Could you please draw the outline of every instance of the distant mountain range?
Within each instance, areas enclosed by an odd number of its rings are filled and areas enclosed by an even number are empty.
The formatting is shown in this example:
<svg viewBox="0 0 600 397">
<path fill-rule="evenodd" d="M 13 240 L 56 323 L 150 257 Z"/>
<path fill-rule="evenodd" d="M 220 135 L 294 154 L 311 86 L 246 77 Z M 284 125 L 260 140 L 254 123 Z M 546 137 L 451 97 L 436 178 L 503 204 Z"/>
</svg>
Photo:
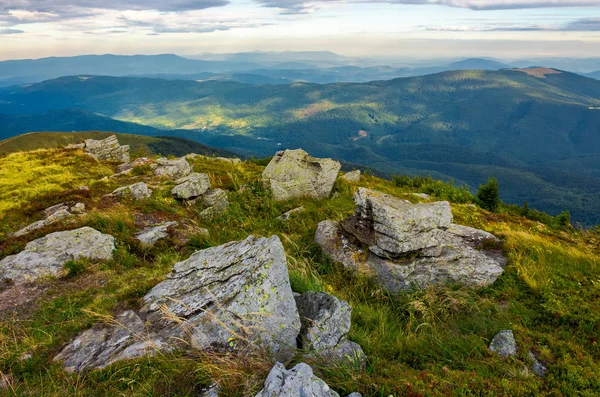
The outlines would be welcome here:
<svg viewBox="0 0 600 397">
<path fill-rule="evenodd" d="M 491 71 L 453 71 L 424 76 L 363 83 L 255 85 L 219 80 L 201 82 L 130 77 L 77 76 L 60 78 L 33 85 L 0 90 L 0 129 L 6 134 L 55 130 L 110 130 L 152 135 L 176 135 L 246 155 L 267 156 L 280 149 L 301 147 L 317 156 L 327 156 L 389 173 L 427 174 L 475 187 L 494 174 L 501 182 L 503 199 L 518 204 L 525 200 L 534 208 L 554 213 L 570 208 L 574 220 L 588 224 L 600 223 L 600 120 L 600 81 L 548 68 L 527 69 Z"/>
</svg>

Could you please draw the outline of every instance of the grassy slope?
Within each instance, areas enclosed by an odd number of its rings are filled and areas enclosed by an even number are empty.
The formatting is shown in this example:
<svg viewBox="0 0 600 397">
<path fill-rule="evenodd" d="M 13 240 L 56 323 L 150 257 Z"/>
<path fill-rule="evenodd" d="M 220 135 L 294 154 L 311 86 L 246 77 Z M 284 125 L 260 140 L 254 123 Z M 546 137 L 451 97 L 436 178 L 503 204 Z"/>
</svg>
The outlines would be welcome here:
<svg viewBox="0 0 600 397">
<path fill-rule="evenodd" d="M 120 395 L 194 395 L 213 378 L 220 382 L 226 396 L 255 396 L 270 366 L 258 357 L 249 361 L 237 360 L 232 356 L 167 354 L 114 365 L 101 371 L 78 375 L 65 374 L 51 359 L 62 346 L 84 328 L 120 309 L 140 306 L 140 298 L 167 274 L 173 264 L 198 249 L 244 238 L 249 234 L 280 237 L 287 252 L 292 286 L 295 291 L 324 290 L 349 301 L 353 308 L 350 338 L 362 345 L 370 360 L 365 373 L 339 368 L 328 369 L 313 361 L 317 373 L 342 395 L 358 390 L 366 396 L 492 396 L 503 395 L 594 396 L 600 393 L 600 351 L 597 340 L 600 329 L 600 266 L 599 233 L 570 230 L 554 230 L 520 217 L 489 213 L 468 205 L 470 194 L 432 180 L 419 189 L 451 200 L 456 222 L 492 231 L 503 239 L 510 264 L 495 285 L 478 291 L 457 287 L 432 288 L 425 291 L 389 296 L 366 278 L 355 276 L 325 258 L 312 240 L 319 220 L 343 218 L 353 211 L 352 194 L 356 187 L 338 181 L 335 198 L 274 203 L 260 183 L 261 166 L 250 162 L 238 166 L 211 160 L 196 160 L 194 170 L 209 173 L 213 186 L 229 189 L 230 208 L 224 215 L 206 224 L 198 220 L 199 208 L 182 206 L 168 195 L 172 182 L 158 181 L 141 168 L 137 177 L 90 182 L 90 193 L 74 192 L 80 181 L 65 182 L 62 193 L 32 195 L 30 203 L 10 212 L 1 232 L 10 232 L 37 218 L 39 210 L 64 200 L 84 201 L 90 211 L 84 217 L 34 233 L 30 239 L 51 231 L 88 225 L 116 236 L 119 245 L 114 262 L 78 264 L 68 279 L 42 282 L 38 297 L 14 314 L 5 314 L 0 321 L 0 373 L 11 373 L 15 380 L 11 388 L 15 395 L 77 396 Z M 180 220 L 191 234 L 189 243 L 173 237 L 150 249 L 140 247 L 131 237 L 136 230 L 135 214 Z M 102 194 L 143 177 L 156 193 L 145 201 L 118 203 L 101 199 Z M 518 357 L 504 362 L 485 349 L 492 336 L 501 329 L 514 329 L 519 347 Z M 522 373 L 530 348 L 550 367 L 545 380 Z M 408 187 L 401 188 L 375 177 L 364 177 L 360 184 L 413 200 Z M 60 156 L 60 150 L 13 154 L 23 163 L 39 163 Z M 0 257 L 19 251 L 27 241 L 0 236 Z M 71 161 L 80 163 L 84 178 L 97 179 L 85 156 L 71 153 Z M 284 224 L 275 218 L 284 211 L 303 205 L 308 211 Z M 70 167 L 58 165 L 51 170 L 57 179 L 70 173 Z M 207 227 L 210 231 L 209 239 L 193 233 L 189 226 Z M 32 353 L 32 359 L 19 360 L 23 353 Z M 2 183 L 15 175 L 2 175 Z M 36 178 L 31 185 L 43 183 Z"/>
</svg>

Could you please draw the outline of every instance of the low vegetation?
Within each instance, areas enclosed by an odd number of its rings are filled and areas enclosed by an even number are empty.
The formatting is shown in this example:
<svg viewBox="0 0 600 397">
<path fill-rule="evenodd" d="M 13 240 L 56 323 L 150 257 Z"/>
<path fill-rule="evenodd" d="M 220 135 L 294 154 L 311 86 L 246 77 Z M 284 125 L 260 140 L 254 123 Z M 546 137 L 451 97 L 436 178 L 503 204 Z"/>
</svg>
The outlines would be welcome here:
<svg viewBox="0 0 600 397">
<path fill-rule="evenodd" d="M 258 356 L 244 362 L 229 354 L 165 354 L 114 364 L 103 370 L 71 375 L 51 360 L 66 342 L 98 320 L 107 321 L 116 310 L 139 307 L 141 297 L 166 276 L 173 264 L 197 250 L 253 235 L 278 235 L 286 248 L 293 291 L 328 291 L 353 306 L 350 338 L 361 345 L 369 358 L 366 371 L 327 367 L 316 361 L 311 363 L 317 374 L 343 396 L 357 390 L 365 396 L 595 396 L 600 394 L 600 233 L 566 226 L 528 219 L 522 208 L 500 205 L 494 213 L 476 206 L 477 198 L 466 189 L 429 178 L 396 177 L 393 182 L 366 175 L 359 184 L 416 202 L 423 200 L 409 193 L 426 193 L 451 202 L 456 223 L 488 230 L 503 239 L 509 265 L 495 284 L 477 291 L 458 286 L 440 287 L 396 295 L 388 294 L 369 279 L 352 274 L 323 255 L 313 239 L 318 222 L 327 219 L 339 220 L 352 213 L 354 186 L 338 180 L 331 199 L 274 202 L 261 184 L 262 161 L 249 161 L 239 165 L 201 158 L 191 161 L 195 170 L 209 174 L 214 187 L 229 189 L 229 211 L 209 223 L 198 220 L 199 208 L 184 205 L 169 196 L 172 183 L 151 178 L 148 168 L 136 172 L 148 176 L 154 196 L 141 201 L 116 201 L 101 196 L 136 179 L 134 175 L 99 180 L 113 171 L 115 165 L 95 163 L 79 151 L 40 150 L 0 157 L 0 201 L 3 218 L 0 234 L 0 258 L 19 251 L 27 241 L 53 231 L 87 225 L 117 237 L 116 259 L 108 262 L 70 262 L 66 279 L 44 281 L 37 289 L 0 302 L 0 375 L 12 377 L 6 395 L 33 396 L 196 395 L 215 378 L 227 396 L 255 396 L 271 366 Z M 73 199 L 84 202 L 89 212 L 84 216 L 34 232 L 25 239 L 7 235 L 34 220 L 44 207 Z M 180 232 L 148 249 L 132 238 L 142 219 L 178 220 Z M 504 361 L 486 349 L 493 335 L 504 328 L 514 330 L 518 345 L 518 356 Z M 526 370 L 529 349 L 550 369 L 543 380 Z M 276 219 L 280 214 L 301 205 L 307 210 L 285 222 Z M 10 299 L 21 302 L 17 310 L 10 311 Z M 84 183 L 91 188 L 84 194 L 76 189 Z M 209 236 L 197 232 L 197 227 L 208 228 Z"/>
</svg>

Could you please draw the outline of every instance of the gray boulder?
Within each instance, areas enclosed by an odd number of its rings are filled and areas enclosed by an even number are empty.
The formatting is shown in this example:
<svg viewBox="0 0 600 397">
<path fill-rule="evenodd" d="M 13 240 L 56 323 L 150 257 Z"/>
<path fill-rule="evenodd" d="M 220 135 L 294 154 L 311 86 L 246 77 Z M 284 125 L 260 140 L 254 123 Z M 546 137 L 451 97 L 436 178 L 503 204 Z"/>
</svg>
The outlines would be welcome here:
<svg viewBox="0 0 600 397">
<path fill-rule="evenodd" d="M 200 218 L 206 221 L 210 220 L 226 212 L 229 206 L 229 203 L 226 191 L 221 189 L 214 189 L 207 192 L 202 198 L 203 204 L 207 207 L 199 214 Z"/>
<path fill-rule="evenodd" d="M 152 192 L 144 182 L 140 182 L 127 186 L 118 188 L 111 193 L 110 196 L 121 197 L 130 197 L 136 200 L 140 200 L 151 196 Z"/>
<path fill-rule="evenodd" d="M 516 342 L 512 330 L 503 330 L 496 334 L 493 338 L 489 346 L 489 350 L 497 354 L 502 358 L 515 357 L 517 352 Z"/>
<path fill-rule="evenodd" d="M 199 173 L 193 173 L 185 177 L 179 179 L 175 181 L 176 185 L 172 190 L 171 193 L 175 198 L 183 200 L 189 200 L 201 196 L 209 190 L 211 185 L 209 176 L 207 174 Z"/>
<path fill-rule="evenodd" d="M 16 237 L 20 237 L 42 228 L 48 226 L 72 216 L 72 214 L 66 209 L 61 207 L 61 208 L 53 212 L 46 218 L 42 220 L 33 223 L 19 230 L 12 235 Z"/>
<path fill-rule="evenodd" d="M 276 360 L 286 361 L 294 355 L 296 340 L 300 327 L 300 322 L 290 285 L 285 254 L 280 240 L 275 236 L 268 239 L 250 236 L 244 241 L 234 242 L 196 252 L 186 260 L 175 264 L 171 273 L 166 280 L 155 286 L 143 299 L 145 304 L 136 315 L 145 327 L 142 333 L 137 327 L 133 332 L 122 333 L 122 329 L 99 327 L 97 331 L 88 330 L 66 347 L 56 359 L 64 361 L 66 367 L 78 370 L 103 367 L 114 361 L 146 354 L 149 346 L 165 349 L 238 350 L 249 348 L 267 349 Z M 117 342 L 119 348 L 105 352 L 106 344 L 98 343 L 98 339 Z M 86 357 L 96 357 L 92 362 Z"/>
<path fill-rule="evenodd" d="M 129 148 L 128 144 L 123 146 L 119 144 L 117 137 L 113 135 L 103 140 L 97 140 L 89 139 L 85 141 L 84 152 L 97 160 L 116 161 L 126 163 L 130 161 Z"/>
<path fill-rule="evenodd" d="M 331 159 L 318 159 L 310 156 L 302 149 L 277 152 L 262 174 L 263 184 L 271 190 L 275 199 L 279 201 L 305 197 L 321 199 L 329 196 L 341 167 L 340 163 Z"/>
<path fill-rule="evenodd" d="M 84 258 L 96 260 L 106 260 L 111 259 L 115 248 L 113 237 L 88 227 L 77 229 L 52 233 L 28 243 L 23 251 L 15 255 L 8 256 L 0 261 L 0 280 L 5 279 L 11 280 L 16 284 L 34 281 L 45 276 L 62 276 L 65 272 L 64 264 L 69 261 Z"/>
<path fill-rule="evenodd" d="M 168 236 L 168 229 L 171 227 L 176 227 L 179 223 L 174 221 L 172 222 L 167 222 L 152 226 L 144 229 L 134 235 L 134 237 L 143 243 L 149 245 L 153 245 L 158 241 Z"/>
<path fill-rule="evenodd" d="M 528 357 L 531 362 L 530 368 L 534 373 L 540 377 L 544 378 L 546 374 L 548 369 L 547 368 L 543 363 L 538 360 L 535 354 L 531 351 L 528 352 Z"/>
<path fill-rule="evenodd" d="M 361 175 L 361 171 L 359 170 L 353 170 L 355 171 L 348 172 L 343 175 L 339 178 L 349 183 L 356 183 L 360 182 Z"/>
<path fill-rule="evenodd" d="M 59 211 L 64 210 L 69 210 L 69 206 L 64 203 L 60 203 L 53 206 L 49 207 L 42 211 L 43 216 L 46 218 Z"/>
<path fill-rule="evenodd" d="M 366 189 L 359 188 L 355 196 L 356 210 L 353 216 L 340 222 L 324 221 L 319 224 L 314 241 L 334 260 L 353 270 L 375 277 L 381 285 L 392 292 L 421 288 L 434 284 L 459 283 L 479 287 L 493 283 L 502 272 L 506 261 L 500 250 L 493 246 L 500 243 L 496 237 L 486 232 L 452 223 L 452 216 L 448 202 L 413 204 L 389 195 Z M 495 244 L 482 244 L 490 241 Z"/>
<path fill-rule="evenodd" d="M 255 397 L 339 397 L 339 394 L 329 388 L 329 386 L 322 380 L 314 375 L 311 367 L 304 363 L 300 363 L 290 370 L 286 370 L 283 364 L 277 362 L 269 373 L 264 385 L 264 389 L 259 392 Z"/>
<path fill-rule="evenodd" d="M 154 164 L 152 165 L 154 170 L 154 175 L 168 177 L 174 179 L 178 179 L 187 176 L 192 173 L 192 168 L 188 161 L 184 158 L 169 160 L 165 158 L 161 158 L 156 160 Z"/>
</svg>

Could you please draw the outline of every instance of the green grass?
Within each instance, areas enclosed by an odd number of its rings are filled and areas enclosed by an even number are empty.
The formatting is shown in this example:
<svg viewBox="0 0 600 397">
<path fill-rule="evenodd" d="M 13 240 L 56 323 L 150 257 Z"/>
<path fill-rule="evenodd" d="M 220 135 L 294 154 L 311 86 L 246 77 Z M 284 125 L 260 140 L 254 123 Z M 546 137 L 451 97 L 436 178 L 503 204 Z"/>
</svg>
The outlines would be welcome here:
<svg viewBox="0 0 600 397">
<path fill-rule="evenodd" d="M 103 370 L 79 374 L 67 374 L 51 360 L 61 347 L 81 331 L 122 309 L 138 308 L 144 294 L 167 275 L 173 264 L 197 250 L 244 238 L 251 234 L 263 236 L 278 235 L 286 250 L 292 288 L 295 292 L 325 291 L 349 302 L 353 309 L 350 338 L 361 345 L 369 358 L 366 371 L 328 367 L 316 359 L 309 360 L 316 373 L 343 396 L 357 390 L 365 396 L 594 396 L 600 394 L 600 351 L 597 340 L 600 330 L 600 234 L 589 231 L 555 229 L 508 212 L 493 214 L 472 205 L 462 189 L 430 179 L 400 179 L 395 183 L 364 175 L 360 184 L 416 202 L 421 200 L 407 193 L 427 191 L 438 198 L 451 199 L 455 222 L 489 230 L 504 239 L 509 265 L 494 285 L 477 291 L 457 286 L 429 288 L 423 291 L 390 295 L 365 276 L 359 276 L 330 261 L 313 241 L 317 224 L 324 219 L 342 219 L 354 211 L 352 197 L 355 187 L 338 180 L 333 199 L 274 202 L 259 180 L 263 166 L 251 161 L 237 166 L 225 162 L 199 159 L 193 162 L 195 171 L 209 173 L 213 186 L 229 189 L 229 211 L 207 223 L 198 219 L 199 208 L 187 207 L 169 198 L 171 183 L 144 176 L 155 192 L 153 198 L 136 202 L 105 202 L 100 196 L 120 184 L 130 183 L 133 178 L 93 185 L 86 204 L 91 212 L 68 227 L 88 225 L 116 236 L 118 249 L 112 262 L 70 264 L 71 275 L 65 279 L 44 281 L 45 292 L 18 312 L 0 319 L 0 371 L 15 378 L 9 395 L 82 396 L 134 395 L 138 396 L 195 395 L 213 379 L 219 381 L 226 396 L 255 396 L 271 366 L 261 356 L 243 361 L 231 355 L 187 354 L 166 354 L 113 365 Z M 180 221 L 183 235 L 170 237 L 153 248 L 142 247 L 131 238 L 136 229 L 136 214 Z M 517 357 L 505 361 L 488 352 L 487 346 L 494 334 L 503 329 L 514 329 L 519 349 Z M 533 350 L 550 369 L 545 379 L 522 373 L 528 350 Z M 307 210 L 285 223 L 276 219 L 280 214 L 301 205 Z M 0 257 L 13 252 L 22 240 L 7 239 L 0 247 Z M 23 221 L 34 216 L 31 207 L 16 207 L 14 217 Z M 58 151 L 39 151 L 32 159 L 40 158 L 57 156 Z M 209 238 L 195 232 L 195 226 L 209 229 Z M 30 360 L 18 360 L 25 352 L 34 355 Z M 81 155 L 73 155 L 74 161 L 86 161 Z"/>
</svg>

